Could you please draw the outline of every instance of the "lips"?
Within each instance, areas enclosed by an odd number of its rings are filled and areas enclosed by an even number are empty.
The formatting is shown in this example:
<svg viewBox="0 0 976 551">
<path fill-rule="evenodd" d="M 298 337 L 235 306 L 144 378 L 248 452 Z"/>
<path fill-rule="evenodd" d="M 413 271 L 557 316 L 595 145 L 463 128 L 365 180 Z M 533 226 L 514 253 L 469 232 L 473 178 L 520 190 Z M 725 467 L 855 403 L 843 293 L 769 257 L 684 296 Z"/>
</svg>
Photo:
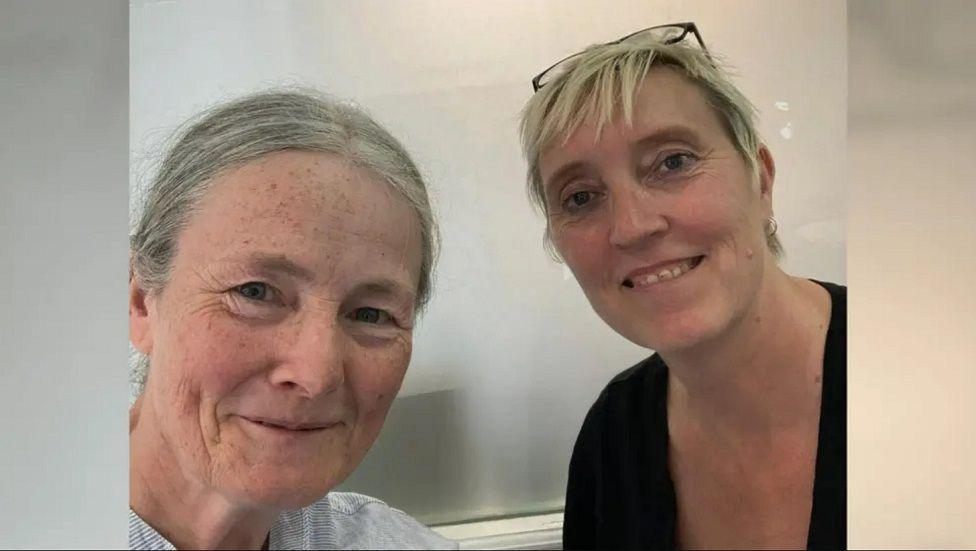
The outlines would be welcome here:
<svg viewBox="0 0 976 551">
<path fill-rule="evenodd" d="M 337 421 L 302 421 L 262 417 L 242 416 L 247 421 L 270 428 L 282 430 L 299 431 L 315 431 L 330 428 L 341 423 Z"/>
<path fill-rule="evenodd" d="M 670 260 L 641 268 L 632 271 L 625 277 L 621 283 L 624 287 L 639 290 L 681 277 L 695 269 L 703 260 L 705 256 L 696 256 Z"/>
</svg>

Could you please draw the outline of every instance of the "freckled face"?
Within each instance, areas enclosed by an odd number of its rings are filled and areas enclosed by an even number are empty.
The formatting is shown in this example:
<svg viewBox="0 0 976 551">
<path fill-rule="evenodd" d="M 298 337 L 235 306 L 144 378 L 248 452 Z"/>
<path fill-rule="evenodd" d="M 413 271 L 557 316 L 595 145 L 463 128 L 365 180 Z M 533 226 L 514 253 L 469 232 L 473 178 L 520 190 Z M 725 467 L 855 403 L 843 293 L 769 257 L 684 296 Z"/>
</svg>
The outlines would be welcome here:
<svg viewBox="0 0 976 551">
<path fill-rule="evenodd" d="M 540 168 L 549 214 L 548 223 L 553 242 L 579 282 L 595 311 L 616 331 L 637 344 L 660 351 L 682 350 L 718 336 L 744 315 L 757 294 L 764 268 L 772 263 L 765 246 L 764 223 L 771 212 L 772 163 L 765 148 L 762 176 L 756 180 L 701 91 L 673 68 L 653 67 L 636 95 L 633 125 L 628 125 L 619 116 L 598 135 L 592 121 L 581 126 L 564 145 L 559 141 L 541 156 Z"/>
<path fill-rule="evenodd" d="M 181 235 L 169 285 L 160 295 L 146 299 L 152 338 L 150 375 L 144 397 L 160 420 L 163 435 L 185 475 L 225 494 L 230 501 L 287 507 L 306 506 L 339 483 L 356 467 L 377 436 L 410 360 L 414 302 L 421 262 L 419 226 L 412 211 L 372 174 L 326 154 L 284 151 L 220 175 Z"/>
</svg>

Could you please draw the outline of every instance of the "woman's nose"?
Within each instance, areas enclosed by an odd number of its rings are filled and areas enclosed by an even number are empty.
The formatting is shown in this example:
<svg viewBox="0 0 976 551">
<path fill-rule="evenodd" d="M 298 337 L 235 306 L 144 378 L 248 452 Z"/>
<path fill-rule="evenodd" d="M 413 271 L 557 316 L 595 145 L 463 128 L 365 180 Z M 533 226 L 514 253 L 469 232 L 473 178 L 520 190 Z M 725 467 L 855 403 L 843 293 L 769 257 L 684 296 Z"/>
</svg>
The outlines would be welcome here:
<svg viewBox="0 0 976 551">
<path fill-rule="evenodd" d="M 297 329 L 298 334 L 285 345 L 286 349 L 281 351 L 280 362 L 271 373 L 271 382 L 276 385 L 292 387 L 310 398 L 329 393 L 341 387 L 345 378 L 345 337 L 339 320 L 305 319 Z"/>
<path fill-rule="evenodd" d="M 668 222 L 658 206 L 654 204 L 643 189 L 636 189 L 632 186 L 620 186 L 625 189 L 614 190 L 611 194 L 609 241 L 614 247 L 626 250 L 645 246 L 648 240 L 668 229 Z"/>
</svg>

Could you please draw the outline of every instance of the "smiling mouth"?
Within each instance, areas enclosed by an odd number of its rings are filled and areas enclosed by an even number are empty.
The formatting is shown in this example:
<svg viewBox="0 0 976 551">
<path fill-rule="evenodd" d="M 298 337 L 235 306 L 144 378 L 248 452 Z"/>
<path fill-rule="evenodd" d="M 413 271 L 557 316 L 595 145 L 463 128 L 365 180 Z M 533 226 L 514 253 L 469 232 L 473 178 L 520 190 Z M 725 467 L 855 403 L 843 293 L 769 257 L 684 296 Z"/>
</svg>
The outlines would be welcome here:
<svg viewBox="0 0 976 551">
<path fill-rule="evenodd" d="M 244 417 L 245 420 L 257 425 L 284 432 L 301 433 L 305 432 L 310 433 L 323 430 L 337 426 L 342 423 L 338 422 L 332 423 L 292 423 L 285 421 L 258 419 Z"/>
<path fill-rule="evenodd" d="M 705 255 L 679 261 L 661 268 L 651 273 L 647 273 L 625 279 L 622 284 L 625 287 L 638 290 L 647 288 L 666 281 L 677 279 L 694 270 L 701 262 Z"/>
</svg>

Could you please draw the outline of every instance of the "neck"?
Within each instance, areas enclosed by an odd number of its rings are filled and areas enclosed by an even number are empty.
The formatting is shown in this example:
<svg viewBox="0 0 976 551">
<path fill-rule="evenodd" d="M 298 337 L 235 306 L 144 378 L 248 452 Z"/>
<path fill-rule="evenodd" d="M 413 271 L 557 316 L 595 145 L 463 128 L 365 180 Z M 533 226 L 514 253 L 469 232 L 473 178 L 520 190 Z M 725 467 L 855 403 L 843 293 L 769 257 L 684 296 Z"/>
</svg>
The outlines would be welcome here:
<svg viewBox="0 0 976 551">
<path fill-rule="evenodd" d="M 280 511 L 236 503 L 181 468 L 156 420 L 151 403 L 141 396 L 130 411 L 130 508 L 178 549 L 261 549 Z"/>
<path fill-rule="evenodd" d="M 744 314 L 719 336 L 692 348 L 660 354 L 669 366 L 669 410 L 709 431 L 735 436 L 763 434 L 819 419 L 820 388 L 824 339 L 829 321 L 830 298 L 827 292 L 812 282 L 790 277 L 773 264 L 765 272 L 756 297 Z"/>
</svg>

